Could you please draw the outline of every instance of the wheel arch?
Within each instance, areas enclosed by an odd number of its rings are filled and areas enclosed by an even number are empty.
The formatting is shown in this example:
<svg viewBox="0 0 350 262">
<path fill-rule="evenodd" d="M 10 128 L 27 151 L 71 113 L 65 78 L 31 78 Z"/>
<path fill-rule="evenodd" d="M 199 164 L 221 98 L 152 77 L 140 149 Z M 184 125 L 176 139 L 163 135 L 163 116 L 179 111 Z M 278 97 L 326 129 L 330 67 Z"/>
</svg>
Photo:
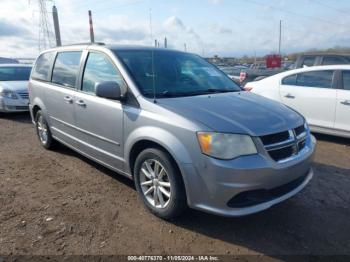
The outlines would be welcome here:
<svg viewBox="0 0 350 262">
<path fill-rule="evenodd" d="M 48 114 L 46 108 L 44 104 L 40 98 L 37 97 L 33 100 L 32 105 L 32 112 L 31 112 L 33 117 L 33 121 L 35 120 L 36 112 L 37 114 L 38 110 L 41 110 L 46 119 L 46 120 L 50 125 L 50 120 L 48 116 Z"/>
</svg>

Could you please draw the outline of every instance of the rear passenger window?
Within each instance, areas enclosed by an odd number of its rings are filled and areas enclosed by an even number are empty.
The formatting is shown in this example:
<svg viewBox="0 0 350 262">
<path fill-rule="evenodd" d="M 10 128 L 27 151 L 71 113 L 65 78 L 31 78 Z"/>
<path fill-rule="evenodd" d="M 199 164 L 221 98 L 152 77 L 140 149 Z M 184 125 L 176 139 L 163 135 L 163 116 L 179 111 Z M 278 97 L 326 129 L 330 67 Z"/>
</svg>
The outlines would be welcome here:
<svg viewBox="0 0 350 262">
<path fill-rule="evenodd" d="M 296 85 L 296 79 L 297 75 L 295 73 L 294 75 L 288 76 L 282 79 L 282 85 Z"/>
<path fill-rule="evenodd" d="M 69 87 L 75 87 L 76 83 L 77 75 L 78 75 L 79 67 L 80 62 L 81 52 L 74 51 L 70 51 L 68 52 L 64 52 L 58 53 L 53 70 L 52 81 L 54 83 Z"/>
<path fill-rule="evenodd" d="M 302 65 L 303 66 L 311 67 L 312 66 L 316 63 L 315 62 L 316 57 L 305 57 Z"/>
<path fill-rule="evenodd" d="M 327 71 L 314 71 L 302 73 L 298 74 L 296 84 L 299 86 L 311 87 L 324 88 L 332 88 L 332 83 L 334 71 L 329 70 Z"/>
<path fill-rule="evenodd" d="M 323 60 L 322 64 L 325 65 L 335 65 L 348 64 L 349 62 L 345 59 L 341 57 L 331 56 L 327 57 L 324 57 Z"/>
<path fill-rule="evenodd" d="M 346 90 L 350 90 L 350 71 L 343 71 L 342 76 L 343 74 L 343 88 Z"/>
<path fill-rule="evenodd" d="M 44 54 L 40 55 L 36 62 L 35 66 L 32 73 L 32 78 L 34 79 L 46 81 L 49 81 L 50 69 L 54 58 L 54 54 L 56 53 L 50 52 L 46 53 L 42 53 Z"/>
<path fill-rule="evenodd" d="M 82 90 L 89 93 L 95 93 L 95 84 L 100 82 L 109 81 L 113 81 L 118 83 L 122 90 L 126 87 L 123 79 L 121 75 L 116 68 L 108 58 L 107 56 L 101 53 L 90 52 L 85 67 L 83 79 Z"/>
</svg>

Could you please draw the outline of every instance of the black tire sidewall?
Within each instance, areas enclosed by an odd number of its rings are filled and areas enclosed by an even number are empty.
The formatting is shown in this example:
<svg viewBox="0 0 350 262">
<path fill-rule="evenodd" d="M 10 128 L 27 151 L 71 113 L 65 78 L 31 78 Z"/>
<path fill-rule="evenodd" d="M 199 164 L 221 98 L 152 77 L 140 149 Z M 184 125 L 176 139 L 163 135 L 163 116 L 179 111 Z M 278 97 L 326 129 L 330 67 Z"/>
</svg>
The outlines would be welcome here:
<svg viewBox="0 0 350 262">
<path fill-rule="evenodd" d="M 142 200 L 148 209 L 157 216 L 166 219 L 170 219 L 180 215 L 186 207 L 186 196 L 180 172 L 171 158 L 167 153 L 161 150 L 154 148 L 146 149 L 140 153 L 135 162 L 134 170 L 134 174 L 135 186 L 138 192 L 139 196 Z M 153 206 L 148 202 L 143 193 L 141 188 L 140 181 L 140 170 L 143 163 L 148 159 L 154 159 L 160 162 L 166 170 L 171 184 L 171 198 L 169 204 L 164 208 L 157 208 Z"/>
</svg>

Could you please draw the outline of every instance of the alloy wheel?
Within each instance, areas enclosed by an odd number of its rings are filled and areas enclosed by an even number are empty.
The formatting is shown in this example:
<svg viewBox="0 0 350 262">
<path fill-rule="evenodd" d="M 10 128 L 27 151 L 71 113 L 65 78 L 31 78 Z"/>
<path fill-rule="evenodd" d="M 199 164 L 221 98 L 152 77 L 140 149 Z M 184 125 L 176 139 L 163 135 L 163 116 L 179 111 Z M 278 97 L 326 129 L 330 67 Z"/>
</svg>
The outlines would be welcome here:
<svg viewBox="0 0 350 262">
<path fill-rule="evenodd" d="M 148 159 L 142 163 L 140 171 L 140 183 L 142 191 L 144 196 L 147 200 L 153 207 L 160 208 L 165 208 L 169 204 L 171 196 L 171 185 L 168 174 L 166 170 L 162 164 L 158 161 L 154 159 Z"/>
<path fill-rule="evenodd" d="M 48 140 L 48 130 L 47 125 L 42 115 L 40 115 L 37 121 L 37 125 L 38 133 L 40 141 L 44 144 L 46 144 Z"/>
</svg>

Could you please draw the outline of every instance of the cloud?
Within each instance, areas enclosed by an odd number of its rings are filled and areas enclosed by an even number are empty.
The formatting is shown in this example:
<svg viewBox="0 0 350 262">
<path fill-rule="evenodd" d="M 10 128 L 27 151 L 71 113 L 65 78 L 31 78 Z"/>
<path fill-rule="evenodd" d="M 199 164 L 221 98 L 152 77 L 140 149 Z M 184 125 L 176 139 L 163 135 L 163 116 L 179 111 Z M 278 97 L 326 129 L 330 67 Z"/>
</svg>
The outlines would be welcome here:
<svg viewBox="0 0 350 262">
<path fill-rule="evenodd" d="M 282 50 L 287 52 L 296 50 L 300 51 L 312 48 L 318 48 L 350 45 L 350 26 L 336 26 L 315 20 L 292 16 L 277 10 L 287 8 L 293 8 L 288 0 L 281 0 L 274 9 L 269 8 L 270 4 L 256 6 L 242 2 L 241 6 L 228 14 L 224 10 L 222 13 L 210 12 L 214 5 L 230 8 L 231 1 L 217 0 L 197 1 L 195 7 L 201 8 L 208 15 L 202 16 L 200 11 L 190 17 L 186 16 L 187 5 L 178 0 L 171 4 L 164 3 L 156 8 L 157 12 L 153 13 L 153 39 L 151 39 L 148 12 L 149 6 L 140 0 L 136 9 L 129 5 L 123 9 L 117 6 L 135 3 L 135 0 L 116 0 L 112 1 L 54 0 L 58 9 L 61 28 L 62 44 L 89 42 L 89 29 L 87 13 L 87 9 L 91 8 L 93 13 L 95 36 L 96 41 L 119 44 L 153 45 L 155 39 L 161 41 L 167 36 L 169 48 L 183 49 L 185 42 L 190 52 L 208 55 L 252 55 L 255 51 L 259 54 L 274 52 L 278 47 L 278 28 L 279 20 L 283 19 L 282 42 Z M 31 0 L 28 6 L 28 0 L 1 0 L 0 19 L 0 56 L 17 57 L 34 57 L 38 54 L 39 24 L 39 15 L 37 1 Z M 346 25 L 350 23 L 350 18 L 331 12 L 324 10 L 324 14 L 315 10 L 315 17 L 319 16 L 327 20 Z M 48 12 L 50 13 L 52 2 L 46 0 Z M 300 13 L 308 6 L 300 4 L 298 8 Z M 245 7 L 248 12 L 239 14 L 237 10 L 244 10 Z M 48 13 L 49 23 L 52 19 L 51 14 Z"/>
<path fill-rule="evenodd" d="M 163 25 L 168 29 L 184 30 L 185 31 L 186 29 L 183 23 L 179 18 L 175 16 L 171 16 L 164 21 Z"/>
<path fill-rule="evenodd" d="M 12 22 L 12 23 L 3 19 L 4 18 L 0 18 L 0 38 L 14 36 L 19 36 L 17 37 L 23 36 L 28 34 L 28 31 L 24 28 L 20 26 L 16 25 L 16 22 Z"/>
<path fill-rule="evenodd" d="M 224 0 L 209 0 L 209 3 L 216 5 L 220 4 L 224 2 Z"/>
<path fill-rule="evenodd" d="M 115 40 L 116 41 L 125 41 L 123 40 L 130 41 L 140 41 L 145 39 L 146 37 L 146 32 L 145 32 L 141 29 L 134 28 L 132 29 L 124 29 L 112 28 L 108 28 L 104 27 L 106 28 L 100 28 L 99 32 L 98 34 L 100 38 L 111 39 Z"/>
<path fill-rule="evenodd" d="M 165 34 L 172 36 L 172 37 L 168 39 L 175 42 L 176 43 L 176 47 L 182 49 L 182 48 L 185 42 L 187 45 L 192 47 L 192 52 L 202 53 L 204 47 L 202 39 L 200 35 L 196 30 L 191 27 L 185 25 L 183 21 L 178 17 L 174 16 L 171 16 L 166 19 L 163 23 L 163 29 Z"/>
</svg>

